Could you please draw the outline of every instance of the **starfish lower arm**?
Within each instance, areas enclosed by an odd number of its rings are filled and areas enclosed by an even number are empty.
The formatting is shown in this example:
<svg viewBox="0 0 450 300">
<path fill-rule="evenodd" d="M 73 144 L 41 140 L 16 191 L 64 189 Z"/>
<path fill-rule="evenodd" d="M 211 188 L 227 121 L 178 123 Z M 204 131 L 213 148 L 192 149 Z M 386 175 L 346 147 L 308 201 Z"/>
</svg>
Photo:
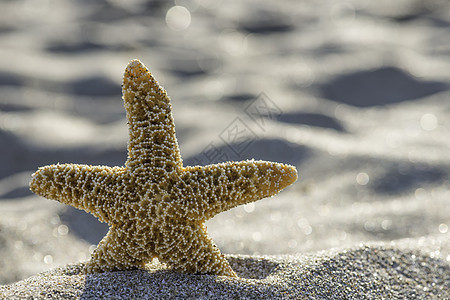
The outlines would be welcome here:
<svg viewBox="0 0 450 300">
<path fill-rule="evenodd" d="M 156 249 L 159 259 L 163 262 L 171 265 L 174 270 L 186 273 L 205 273 L 235 277 L 236 275 L 225 258 L 207 235 L 206 226 L 202 223 L 186 223 L 171 227 L 169 232 L 165 232 L 162 237 L 162 241 L 157 245 Z M 179 253 L 190 253 L 189 258 L 184 257 Z"/>
<path fill-rule="evenodd" d="M 144 267 L 145 261 L 144 261 L 130 254 L 136 254 L 136 251 L 129 251 L 129 247 L 124 247 L 124 243 L 129 240 L 126 233 L 116 226 L 112 226 L 107 235 L 102 239 L 97 247 L 93 252 L 91 260 L 85 265 L 84 273 L 88 274 L 92 273 L 110 271 L 135 269 L 140 267 Z"/>
</svg>

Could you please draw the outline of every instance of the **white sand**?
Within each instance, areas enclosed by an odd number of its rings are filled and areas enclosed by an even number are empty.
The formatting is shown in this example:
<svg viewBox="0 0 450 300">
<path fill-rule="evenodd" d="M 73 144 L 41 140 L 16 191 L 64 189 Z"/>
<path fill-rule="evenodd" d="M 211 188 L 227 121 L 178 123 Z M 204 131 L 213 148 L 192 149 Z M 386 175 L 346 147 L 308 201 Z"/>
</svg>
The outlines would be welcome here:
<svg viewBox="0 0 450 300">
<path fill-rule="evenodd" d="M 0 2 L 0 220 L 0 285 L 3 293 L 53 297 L 102 296 L 150 295 L 206 297 L 259 296 L 331 296 L 380 298 L 427 297 L 444 298 L 450 289 L 450 154 L 450 3 L 438 0 L 366 1 L 284 1 L 280 4 L 269 1 L 178 1 L 190 11 L 191 22 L 186 30 L 174 31 L 165 22 L 170 5 L 156 1 L 134 1 L 121 4 L 117 1 L 90 2 L 33 0 Z M 181 152 L 186 165 L 252 158 L 284 162 L 298 166 L 300 181 L 273 198 L 228 211 L 208 221 L 209 234 L 224 253 L 228 253 L 234 269 L 244 278 L 234 280 L 204 276 L 185 276 L 166 271 L 112 273 L 87 277 L 69 274 L 65 265 L 87 260 L 92 249 L 108 229 L 86 213 L 31 195 L 27 186 L 32 172 L 42 165 L 58 162 L 122 165 L 126 158 L 127 127 L 119 89 L 124 66 L 133 58 L 141 59 L 171 95 Z M 234 141 L 233 128 L 245 133 Z M 35 275 L 60 266 L 62 270 Z"/>
</svg>

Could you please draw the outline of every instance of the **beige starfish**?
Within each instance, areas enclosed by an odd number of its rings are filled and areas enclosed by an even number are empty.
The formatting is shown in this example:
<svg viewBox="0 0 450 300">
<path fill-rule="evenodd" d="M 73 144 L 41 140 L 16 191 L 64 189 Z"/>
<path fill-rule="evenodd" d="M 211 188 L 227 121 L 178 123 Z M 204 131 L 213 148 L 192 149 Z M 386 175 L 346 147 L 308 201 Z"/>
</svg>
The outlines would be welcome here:
<svg viewBox="0 0 450 300">
<path fill-rule="evenodd" d="M 33 176 L 30 187 L 33 192 L 89 212 L 110 226 L 108 234 L 103 238 L 87 263 L 84 272 L 89 273 L 142 268 L 155 257 L 177 271 L 188 273 L 203 273 L 232 276 L 236 276 L 225 258 L 207 235 L 205 221 L 217 214 L 237 206 L 271 196 L 297 180 L 296 167 L 278 163 L 252 160 L 203 166 L 183 166 L 176 138 L 170 100 L 165 91 L 140 61 L 133 59 L 126 68 L 123 80 L 123 97 L 129 129 L 128 157 L 124 167 L 95 166 L 71 164 L 59 164 L 41 167 Z"/>
</svg>

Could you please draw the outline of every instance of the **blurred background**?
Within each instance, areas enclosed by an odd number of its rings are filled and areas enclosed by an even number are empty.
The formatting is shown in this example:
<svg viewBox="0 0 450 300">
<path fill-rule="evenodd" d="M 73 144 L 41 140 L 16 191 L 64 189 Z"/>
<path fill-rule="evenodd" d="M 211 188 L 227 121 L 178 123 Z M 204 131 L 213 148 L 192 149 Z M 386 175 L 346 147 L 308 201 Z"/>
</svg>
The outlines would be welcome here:
<svg viewBox="0 0 450 300">
<path fill-rule="evenodd" d="M 211 0 L 158 1 L 2 0 L 0 8 L 0 283 L 8 283 L 62 264 L 89 259 L 89 253 L 107 231 L 107 226 L 84 212 L 33 195 L 27 188 L 31 175 L 39 166 L 66 162 L 102 165 L 123 165 L 126 159 L 127 129 L 120 88 L 124 68 L 131 59 L 138 58 L 146 65 L 171 96 L 178 140 L 185 165 L 202 164 L 253 158 L 294 164 L 299 170 L 300 180 L 277 196 L 231 210 L 208 221 L 210 235 L 224 253 L 255 254 L 287 254 L 347 246 L 366 241 L 389 241 L 406 238 L 419 239 L 424 236 L 436 238 L 436 254 L 450 261 L 447 248 L 441 247 L 442 240 L 448 243 L 450 219 L 450 5 L 447 0 L 399 0 L 395 1 L 343 0 L 291 1 Z"/>
</svg>

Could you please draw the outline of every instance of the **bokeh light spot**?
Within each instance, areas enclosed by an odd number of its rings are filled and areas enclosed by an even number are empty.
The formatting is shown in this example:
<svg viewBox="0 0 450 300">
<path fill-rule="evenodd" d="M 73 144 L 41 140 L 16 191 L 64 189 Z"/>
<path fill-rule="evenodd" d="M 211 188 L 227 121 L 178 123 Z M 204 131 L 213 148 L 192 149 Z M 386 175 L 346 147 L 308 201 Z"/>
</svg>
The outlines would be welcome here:
<svg viewBox="0 0 450 300">
<path fill-rule="evenodd" d="M 263 236 L 261 232 L 254 232 L 252 235 L 252 239 L 256 242 L 257 242 L 261 241 Z"/>
<path fill-rule="evenodd" d="M 420 124 L 423 130 L 430 131 L 431 131 L 437 128 L 438 123 L 438 119 L 437 118 L 434 114 L 428 113 L 427 113 L 423 115 L 420 120 Z"/>
<path fill-rule="evenodd" d="M 288 241 L 288 247 L 292 249 L 295 249 L 297 247 L 298 243 L 295 239 L 292 239 Z"/>
<path fill-rule="evenodd" d="M 440 233 L 444 234 L 448 232 L 448 225 L 443 223 L 439 225 L 438 229 Z"/>
<path fill-rule="evenodd" d="M 58 226 L 57 230 L 59 235 L 67 235 L 69 230 L 68 228 L 69 227 L 63 224 L 59 226 Z"/>
<path fill-rule="evenodd" d="M 252 213 L 255 209 L 255 204 L 253 203 L 249 203 L 245 205 L 244 204 L 244 208 L 245 212 L 250 213 Z"/>
<path fill-rule="evenodd" d="M 358 173 L 356 177 L 356 182 L 360 185 L 367 185 L 370 179 L 369 175 L 367 173 L 361 172 L 362 173 Z"/>
<path fill-rule="evenodd" d="M 53 263 L 53 257 L 51 255 L 47 255 L 43 257 L 45 258 L 43 259 L 45 264 L 49 264 Z"/>
<path fill-rule="evenodd" d="M 169 28 L 175 31 L 181 31 L 186 29 L 190 26 L 191 22 L 191 15 L 188 9 L 182 6 L 173 6 L 167 11 L 166 16 L 166 23 Z"/>
</svg>

